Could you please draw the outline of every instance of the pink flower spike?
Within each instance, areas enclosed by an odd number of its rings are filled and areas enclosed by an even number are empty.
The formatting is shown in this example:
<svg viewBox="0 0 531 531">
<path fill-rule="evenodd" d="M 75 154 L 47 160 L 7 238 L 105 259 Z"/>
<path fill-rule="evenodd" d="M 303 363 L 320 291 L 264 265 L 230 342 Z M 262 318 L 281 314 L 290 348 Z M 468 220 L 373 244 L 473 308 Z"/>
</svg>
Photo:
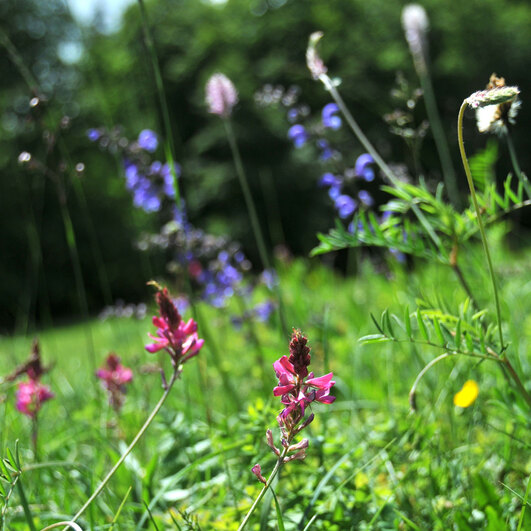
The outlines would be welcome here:
<svg viewBox="0 0 531 531">
<path fill-rule="evenodd" d="M 49 387 L 42 384 L 36 380 L 31 379 L 26 382 L 19 382 L 17 386 L 16 399 L 16 409 L 29 417 L 34 418 L 44 402 L 54 397 L 54 396 Z"/>
<path fill-rule="evenodd" d="M 130 383 L 133 378 L 133 373 L 131 369 L 123 366 L 120 362 L 120 357 L 111 352 L 106 359 L 105 366 L 96 372 L 96 376 L 102 381 L 102 385 L 109 393 L 109 403 L 115 410 L 119 410 L 123 404 L 125 393 L 126 393 L 125 384 Z"/>
<path fill-rule="evenodd" d="M 174 366 L 177 367 L 196 355 L 200 351 L 204 344 L 204 340 L 198 338 L 197 331 L 198 327 L 196 322 L 192 318 L 185 322 L 183 321 L 175 304 L 169 295 L 168 291 L 165 287 L 157 293 L 156 298 L 159 309 L 159 316 L 154 316 L 152 320 L 153 324 L 157 327 L 156 335 L 148 334 L 154 342 L 145 346 L 146 350 L 151 353 L 155 353 L 165 349 L 170 355 Z"/>
<path fill-rule="evenodd" d="M 261 482 L 264 484 L 268 483 L 261 473 L 261 466 L 258 464 L 257 464 L 253 466 L 251 470 L 252 472 L 259 480 Z"/>
</svg>

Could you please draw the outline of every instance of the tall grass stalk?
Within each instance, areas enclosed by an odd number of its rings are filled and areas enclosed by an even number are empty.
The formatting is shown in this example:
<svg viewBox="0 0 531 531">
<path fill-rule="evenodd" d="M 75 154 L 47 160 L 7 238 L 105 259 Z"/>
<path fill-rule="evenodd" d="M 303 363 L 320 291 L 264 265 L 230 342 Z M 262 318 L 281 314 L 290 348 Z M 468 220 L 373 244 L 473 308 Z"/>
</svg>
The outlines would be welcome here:
<svg viewBox="0 0 531 531">
<path fill-rule="evenodd" d="M 529 197 L 531 197 L 531 185 L 527 177 L 521 170 L 518 160 L 511 133 L 509 129 L 507 130 L 506 139 L 509 153 L 511 160 L 517 179 L 522 182 L 524 188 Z"/>
<path fill-rule="evenodd" d="M 452 161 L 448 144 L 444 130 L 442 126 L 431 79 L 427 66 L 421 71 L 417 70 L 424 96 L 424 100 L 429 123 L 430 123 L 436 148 L 438 153 L 442 168 L 443 178 L 452 204 L 459 208 L 461 202 L 457 185 L 456 175 Z"/>
<path fill-rule="evenodd" d="M 146 431 L 168 397 L 175 382 L 181 373 L 179 367 L 175 367 L 170 380 L 167 384 L 164 392 L 161 398 L 133 440 L 121 456 L 117 462 L 101 482 L 97 488 L 71 520 L 71 522 L 75 522 L 92 503 L 105 487 L 111 478 L 134 448 L 140 439 Z"/>
<path fill-rule="evenodd" d="M 146 9 L 143 0 L 138 0 L 144 37 L 144 41 L 148 52 L 154 75 L 156 87 L 164 129 L 164 149 L 167 163 L 169 164 L 173 179 L 175 194 L 175 200 L 177 208 L 181 211 L 181 197 L 176 166 L 176 156 L 174 135 L 169 113 L 161 72 L 151 32 L 149 26 Z"/>
<path fill-rule="evenodd" d="M 259 252 L 262 264 L 265 269 L 272 270 L 271 262 L 268 255 L 262 230 L 259 221 L 254 201 L 249 186 L 248 181 L 241 157 L 231 121 L 229 117 L 222 117 L 231 151 L 236 171 L 244 197 L 254 236 Z M 288 336 L 290 332 L 286 322 L 283 299 L 281 289 L 279 284 L 275 284 L 275 290 L 279 308 L 279 315 L 281 328 L 284 335 Z"/>
<path fill-rule="evenodd" d="M 159 64 L 153 40 L 148 21 L 147 14 L 143 0 L 138 0 L 145 44 L 149 54 L 149 59 L 154 73 L 155 83 L 163 123 L 165 156 L 172 173 L 175 196 L 175 204 L 179 212 L 184 212 L 183 201 L 176 169 L 176 155 L 173 129 L 166 98 Z M 207 319 L 201 319 L 200 311 L 193 295 L 192 287 L 188 275 L 184 275 L 184 278 L 189 300 L 195 320 L 202 323 L 202 328 L 209 351 L 212 355 L 216 367 L 220 374 L 225 389 L 235 404 L 239 403 L 238 396 L 227 373 L 223 368 L 217 345 L 209 329 Z"/>
</svg>

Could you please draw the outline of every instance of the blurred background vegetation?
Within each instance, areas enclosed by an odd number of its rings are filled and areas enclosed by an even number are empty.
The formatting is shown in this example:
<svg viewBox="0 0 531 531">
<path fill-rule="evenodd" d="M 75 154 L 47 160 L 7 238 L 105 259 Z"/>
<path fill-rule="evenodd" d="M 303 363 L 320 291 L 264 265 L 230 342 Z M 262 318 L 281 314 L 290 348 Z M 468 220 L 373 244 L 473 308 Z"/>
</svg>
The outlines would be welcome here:
<svg viewBox="0 0 531 531">
<path fill-rule="evenodd" d="M 0 184 L 1 234 L 0 331 L 69 318 L 78 315 L 75 282 L 62 220 L 61 200 L 56 181 L 71 215 L 91 313 L 118 298 L 136 302 L 146 296 L 145 281 L 164 272 L 164 257 L 140 252 L 134 245 L 143 231 L 158 230 L 158 219 L 134 208 L 124 184 L 121 161 L 88 141 L 86 134 L 88 128 L 122 126 L 124 135 L 133 140 L 144 127 L 163 133 L 153 74 L 144 42 L 138 5 L 133 3 L 125 13 L 121 27 L 110 33 L 100 14 L 89 24 L 75 20 L 63 0 L 3 0 L 0 6 L 0 142 Z M 316 184 L 323 168 L 311 146 L 295 151 L 287 137 L 288 123 L 283 108 L 257 106 L 254 95 L 266 84 L 301 87 L 301 98 L 316 114 L 329 99 L 321 86 L 311 80 L 303 57 L 310 32 L 325 31 L 321 51 L 331 74 L 342 79 L 340 91 L 364 130 L 388 162 L 409 163 L 409 154 L 402 139 L 391 135 L 382 116 L 395 110 L 390 94 L 399 70 L 412 87 L 419 86 L 399 20 L 405 1 L 366 0 L 229 0 L 223 3 L 193 0 L 148 0 L 146 4 L 176 136 L 177 158 L 183 169 L 181 182 L 192 223 L 216 234 L 226 234 L 242 242 L 249 257 L 257 264 L 257 254 L 221 121 L 207 114 L 204 102 L 204 87 L 209 75 L 220 70 L 233 80 L 241 96 L 234 117 L 234 125 L 270 248 L 283 243 L 294 255 L 306 255 L 316 243 L 315 232 L 327 230 L 333 224 L 333 208 Z M 531 80 L 527 54 L 531 46 L 531 6 L 527 1 L 473 0 L 449 4 L 444 0 L 422 1 L 430 18 L 430 56 L 435 92 L 457 169 L 456 115 L 463 98 L 484 86 L 493 71 L 521 87 L 523 102 L 514 137 L 524 172 L 531 166 L 531 154 L 524 131 L 531 125 L 530 105 L 525 100 Z M 433 182 L 441 179 L 436 151 L 429 132 L 420 155 L 423 171 Z M 487 138 L 473 133 L 474 116 L 467 116 L 467 143 L 470 154 L 484 147 Z M 54 172 L 28 171 L 16 161 L 23 150 Z M 496 173 L 503 178 L 509 170 L 504 144 L 500 146 Z M 363 152 L 346 133 L 352 156 Z M 30 99 L 38 94 L 40 103 L 31 108 Z M 419 105 L 417 120 L 425 118 L 423 105 Z M 77 163 L 84 163 L 82 171 L 73 171 Z"/>
</svg>

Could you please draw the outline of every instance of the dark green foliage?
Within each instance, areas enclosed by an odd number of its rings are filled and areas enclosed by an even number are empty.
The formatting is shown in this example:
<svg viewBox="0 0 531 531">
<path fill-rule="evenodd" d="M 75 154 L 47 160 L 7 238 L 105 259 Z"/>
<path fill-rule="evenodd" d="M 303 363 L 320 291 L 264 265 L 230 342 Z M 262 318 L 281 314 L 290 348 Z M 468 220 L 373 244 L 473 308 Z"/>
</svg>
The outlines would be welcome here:
<svg viewBox="0 0 531 531">
<path fill-rule="evenodd" d="M 268 228 L 268 244 L 286 243 L 296 253 L 305 253 L 314 246 L 314 232 L 328 230 L 331 211 L 323 192 L 314 185 L 322 170 L 311 149 L 294 154 L 286 139 L 287 123 L 280 110 L 260 109 L 253 104 L 253 94 L 266 83 L 302 86 L 302 98 L 317 112 L 329 99 L 310 79 L 303 60 L 308 34 L 318 28 L 326 32 L 321 48 L 332 75 L 343 78 L 341 90 L 358 121 L 389 162 L 411 159 L 400 139 L 391 139 L 381 115 L 393 110 L 388 96 L 397 70 L 402 70 L 413 86 L 416 80 L 400 24 L 401 2 L 342 0 L 311 2 L 279 2 L 232 0 L 218 7 L 194 0 L 146 2 L 177 140 L 177 155 L 184 168 L 183 186 L 193 222 L 216 232 L 230 231 L 234 238 L 242 240 L 255 263 L 259 262 L 248 228 L 244 204 L 230 162 L 221 122 L 205 113 L 203 94 L 206 78 L 215 71 L 224 71 L 237 84 L 241 101 L 235 113 L 235 126 L 263 226 Z M 146 216 L 132 215 L 128 194 L 123 189 L 119 161 L 111 161 L 86 142 L 84 131 L 90 126 L 123 124 L 130 139 L 146 126 L 161 131 L 152 72 L 143 43 L 138 7 L 132 4 L 121 30 L 113 36 L 74 25 L 62 2 L 7 1 L 1 2 L 2 29 L 20 53 L 21 60 L 50 100 L 44 126 L 27 107 L 32 92 L 7 53 L 1 56 L 2 151 L 0 155 L 3 255 L 0 321 L 6 326 L 16 322 L 24 328 L 25 315 L 47 321 L 46 314 L 77 314 L 77 301 L 54 191 L 40 173 L 30 180 L 15 161 L 22 149 L 41 159 L 48 158 L 42 139 L 43 129 L 59 135 L 59 119 L 66 114 L 74 118 L 70 128 L 62 133 L 71 162 L 85 162 L 84 185 L 88 209 L 106 269 L 113 298 L 137 299 L 143 295 L 139 279 L 146 275 L 148 259 L 141 258 L 132 245 L 141 230 L 152 225 Z M 456 4 L 450 11 L 445 0 L 431 0 L 424 3 L 431 21 L 430 44 L 435 90 L 451 147 L 455 144 L 454 120 L 461 99 L 484 85 L 493 70 L 524 88 L 530 82 L 525 51 L 530 48 L 528 27 L 531 11 L 527 3 L 478 0 Z M 86 214 L 71 191 L 67 198 L 78 240 L 91 310 L 100 308 L 105 303 L 105 291 L 88 232 Z M 441 180 L 432 139 L 427 137 L 420 160 L 429 180 Z M 70 65 L 57 57 L 58 44 L 81 42 L 85 53 L 78 64 Z M 524 171 L 530 164 L 521 132 L 530 124 L 524 109 L 514 134 Z M 467 142 L 471 153 L 485 142 L 479 135 L 471 135 Z M 56 167 L 64 156 L 56 152 L 46 164 Z M 21 285 L 32 286 L 32 296 L 21 292 Z M 505 162 L 499 162 L 501 176 L 509 169 Z M 36 241 L 41 242 L 42 267 Z M 154 273 L 164 270 L 155 261 Z"/>
</svg>

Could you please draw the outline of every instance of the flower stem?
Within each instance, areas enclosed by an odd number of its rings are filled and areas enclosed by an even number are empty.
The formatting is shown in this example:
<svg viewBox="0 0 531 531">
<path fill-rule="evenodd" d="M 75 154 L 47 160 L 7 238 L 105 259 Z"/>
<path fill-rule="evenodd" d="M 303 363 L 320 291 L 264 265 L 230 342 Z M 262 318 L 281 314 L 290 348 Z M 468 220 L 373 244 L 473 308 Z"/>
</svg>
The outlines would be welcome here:
<svg viewBox="0 0 531 531">
<path fill-rule="evenodd" d="M 257 497 L 246 515 L 244 519 L 239 526 L 237 531 L 242 531 L 247 524 L 252 514 L 253 514 L 264 495 L 279 471 L 283 463 L 284 458 L 287 454 L 289 446 L 285 446 L 284 450 L 280 456 L 279 456 L 274 468 L 266 483 Z"/>
<path fill-rule="evenodd" d="M 524 188 L 529 197 L 531 197 L 531 186 L 527 177 L 521 170 L 517 157 L 516 152 L 510 131 L 508 130 L 506 135 L 507 144 L 511 160 L 517 179 L 522 182 Z"/>
<path fill-rule="evenodd" d="M 503 362 L 521 394 L 524 398 L 531 409 L 531 395 L 524 386 L 515 370 L 507 357 L 506 357 L 501 360 Z"/>
<path fill-rule="evenodd" d="M 162 77 L 152 36 L 149 26 L 145 6 L 143 0 L 138 0 L 140 11 L 145 44 L 148 51 L 154 74 L 156 86 L 164 128 L 165 138 L 164 146 L 165 154 L 168 163 L 172 174 L 175 193 L 175 202 L 178 209 L 181 210 L 181 198 L 175 161 L 175 145 L 167 102 L 165 95 Z"/>
<path fill-rule="evenodd" d="M 90 505 L 101 492 L 108 482 L 124 461 L 136 445 L 147 429 L 168 397 L 171 390 L 180 373 L 179 367 L 174 368 L 172 376 L 161 398 L 131 443 L 114 466 L 82 507 L 71 520 L 71 522 L 75 522 Z"/>
<path fill-rule="evenodd" d="M 422 88 L 424 95 L 424 100 L 427 114 L 431 127 L 442 168 L 444 181 L 451 202 L 456 206 L 460 206 L 459 196 L 455 171 L 452 162 L 447 140 L 441 123 L 431 79 L 426 65 L 425 69 L 417 69 Z"/>
<path fill-rule="evenodd" d="M 428 363 L 419 373 L 410 391 L 409 396 L 409 400 L 412 411 L 417 411 L 416 400 L 416 390 L 418 385 L 420 381 L 424 375 L 429 369 L 442 360 L 451 356 L 455 356 L 455 353 L 445 352 L 439 356 Z"/>
<path fill-rule="evenodd" d="M 36 531 L 36 528 L 33 519 L 31 511 L 22 484 L 20 477 L 19 476 L 17 483 L 19 493 L 26 521 L 30 530 L 31 531 Z"/>
<path fill-rule="evenodd" d="M 223 119 L 236 171 L 244 197 L 247 209 L 250 219 L 256 243 L 258 247 L 260 258 L 265 269 L 272 269 L 266 248 L 255 205 L 249 186 L 245 171 L 243 165 L 230 118 Z M 283 300 L 279 284 L 275 286 L 276 295 L 278 300 L 280 321 L 283 334 L 289 335 L 289 329 L 286 323 Z"/>
<path fill-rule="evenodd" d="M 463 138 L 463 120 L 464 112 L 468 104 L 465 100 L 460 108 L 458 116 L 458 123 L 457 127 L 459 147 L 463 165 L 470 190 L 472 199 L 476 213 L 477 220 L 486 257 L 492 284 L 495 302 L 499 336 L 500 344 L 502 355 L 505 348 L 502 327 L 501 313 L 500 304 L 494 271 L 483 222 L 470 169 L 467 158 Z"/>
<path fill-rule="evenodd" d="M 400 182 L 391 169 L 381 157 L 359 126 L 350 112 L 330 78 L 325 74 L 321 74 L 319 78 L 329 92 L 341 111 L 354 134 L 362 145 L 373 158 L 375 162 L 391 184 L 400 189 Z M 439 250 L 444 257 L 446 253 L 435 231 L 417 205 L 413 203 L 411 207 L 419 221 Z"/>
<path fill-rule="evenodd" d="M 392 184 L 397 185 L 399 181 L 392 171 L 379 154 L 369 140 L 365 135 L 357 123 L 347 107 L 332 81 L 326 74 L 322 74 L 319 78 L 331 95 L 343 114 L 350 128 L 363 146 L 372 157 L 381 170 Z"/>
</svg>

